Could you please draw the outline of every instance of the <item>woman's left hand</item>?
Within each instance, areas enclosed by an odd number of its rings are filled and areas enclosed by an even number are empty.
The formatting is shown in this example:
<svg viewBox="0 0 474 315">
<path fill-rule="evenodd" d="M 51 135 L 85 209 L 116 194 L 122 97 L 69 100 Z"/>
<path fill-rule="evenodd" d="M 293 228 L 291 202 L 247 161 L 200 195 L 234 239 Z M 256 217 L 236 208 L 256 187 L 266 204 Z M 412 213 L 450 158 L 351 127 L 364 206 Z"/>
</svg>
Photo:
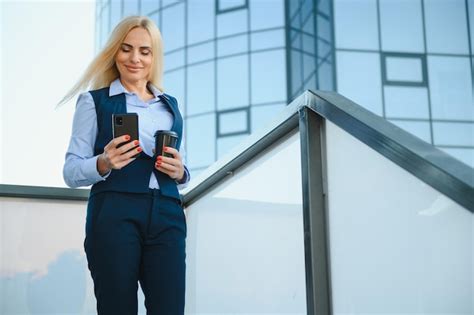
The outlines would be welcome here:
<svg viewBox="0 0 474 315">
<path fill-rule="evenodd" d="M 155 168 L 160 171 L 167 174 L 173 179 L 178 181 L 182 179 L 184 175 L 184 166 L 182 162 L 182 158 L 179 152 L 175 149 L 171 147 L 164 147 L 164 151 L 173 155 L 173 157 L 158 156 L 155 162 Z"/>
</svg>

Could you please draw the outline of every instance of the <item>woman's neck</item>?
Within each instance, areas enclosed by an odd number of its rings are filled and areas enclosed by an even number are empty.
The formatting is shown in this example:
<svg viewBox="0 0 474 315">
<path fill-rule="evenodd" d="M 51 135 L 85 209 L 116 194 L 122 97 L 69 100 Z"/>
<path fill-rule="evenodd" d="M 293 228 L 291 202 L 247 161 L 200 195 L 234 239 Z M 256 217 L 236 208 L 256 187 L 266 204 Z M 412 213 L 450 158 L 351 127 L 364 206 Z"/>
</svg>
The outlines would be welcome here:
<svg viewBox="0 0 474 315">
<path fill-rule="evenodd" d="M 151 93 L 149 92 L 147 88 L 147 84 L 148 82 L 143 80 L 143 81 L 130 82 L 126 81 L 121 78 L 120 77 L 120 81 L 125 89 L 130 92 L 134 92 L 135 93 L 143 99 L 143 100 L 148 99 Z"/>
</svg>

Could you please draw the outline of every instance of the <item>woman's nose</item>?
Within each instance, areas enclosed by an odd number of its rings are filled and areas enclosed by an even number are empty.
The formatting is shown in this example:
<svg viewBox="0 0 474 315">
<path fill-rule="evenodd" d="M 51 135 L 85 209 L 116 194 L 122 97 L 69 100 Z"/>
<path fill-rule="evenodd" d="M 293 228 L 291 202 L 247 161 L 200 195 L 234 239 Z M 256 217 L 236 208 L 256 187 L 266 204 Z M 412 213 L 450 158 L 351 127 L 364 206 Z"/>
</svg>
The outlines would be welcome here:
<svg viewBox="0 0 474 315">
<path fill-rule="evenodd" d="M 137 63 L 140 62 L 139 53 L 137 52 L 133 52 L 131 55 L 131 60 L 133 63 Z"/>
</svg>

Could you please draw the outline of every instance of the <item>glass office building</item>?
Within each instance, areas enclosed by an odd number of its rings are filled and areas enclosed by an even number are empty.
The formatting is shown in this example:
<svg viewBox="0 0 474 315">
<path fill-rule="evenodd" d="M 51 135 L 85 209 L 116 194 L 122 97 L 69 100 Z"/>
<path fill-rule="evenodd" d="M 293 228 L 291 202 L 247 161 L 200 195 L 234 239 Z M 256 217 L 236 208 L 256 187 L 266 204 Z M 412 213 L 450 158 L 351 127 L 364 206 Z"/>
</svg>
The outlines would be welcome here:
<svg viewBox="0 0 474 315">
<path fill-rule="evenodd" d="M 185 120 L 187 164 L 195 174 L 204 169 L 258 128 L 306 89 L 334 90 L 409 132 L 451 154 L 467 164 L 474 166 L 474 113 L 473 90 L 474 1 L 466 0 L 208 0 L 133 0 L 97 0 L 96 49 L 103 45 L 111 30 L 122 17 L 136 14 L 147 15 L 155 21 L 162 32 L 165 48 L 165 90 L 179 99 Z"/>
</svg>

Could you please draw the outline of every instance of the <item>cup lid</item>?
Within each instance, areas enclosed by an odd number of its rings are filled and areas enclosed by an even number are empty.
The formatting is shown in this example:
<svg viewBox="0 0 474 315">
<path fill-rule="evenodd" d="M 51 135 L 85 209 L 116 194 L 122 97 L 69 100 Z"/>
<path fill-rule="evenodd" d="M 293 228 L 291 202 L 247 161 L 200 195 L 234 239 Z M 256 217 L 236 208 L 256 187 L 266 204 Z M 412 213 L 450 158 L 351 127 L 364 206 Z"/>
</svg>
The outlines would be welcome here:
<svg viewBox="0 0 474 315">
<path fill-rule="evenodd" d="M 156 137 L 160 134 L 162 134 L 174 137 L 178 137 L 178 134 L 176 132 L 168 130 L 157 130 L 154 135 L 154 137 Z"/>
</svg>

